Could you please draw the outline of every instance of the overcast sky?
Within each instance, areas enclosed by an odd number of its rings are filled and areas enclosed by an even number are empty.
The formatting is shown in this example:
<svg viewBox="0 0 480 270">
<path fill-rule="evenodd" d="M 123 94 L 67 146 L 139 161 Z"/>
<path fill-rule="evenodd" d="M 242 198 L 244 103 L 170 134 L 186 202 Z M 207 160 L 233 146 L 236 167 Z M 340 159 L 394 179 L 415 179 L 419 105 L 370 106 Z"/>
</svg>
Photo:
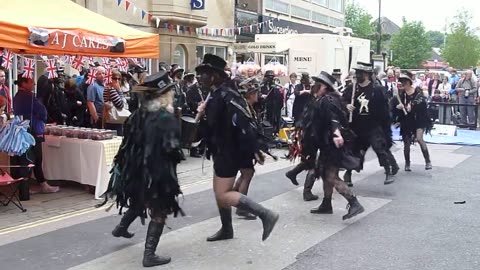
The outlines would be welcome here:
<svg viewBox="0 0 480 270">
<path fill-rule="evenodd" d="M 471 11 L 474 17 L 472 23 L 472 27 L 480 27 L 480 0 L 395 0 L 382 0 L 382 15 L 389 18 L 400 26 L 402 22 L 402 16 L 405 16 L 408 21 L 414 20 L 423 22 L 427 30 L 436 30 L 443 31 L 446 19 L 451 23 L 451 18 L 455 15 L 456 11 L 460 9 L 465 8 Z M 346 0 L 349 1 L 354 1 L 370 12 L 374 18 L 378 18 L 378 0 Z"/>
</svg>

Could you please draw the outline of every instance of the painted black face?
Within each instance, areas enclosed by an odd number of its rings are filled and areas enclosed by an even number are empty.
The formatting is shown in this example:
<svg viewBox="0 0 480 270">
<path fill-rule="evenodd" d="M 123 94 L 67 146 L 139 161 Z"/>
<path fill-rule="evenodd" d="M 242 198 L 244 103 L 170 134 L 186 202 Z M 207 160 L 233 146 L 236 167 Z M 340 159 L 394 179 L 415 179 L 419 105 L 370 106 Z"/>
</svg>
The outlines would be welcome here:
<svg viewBox="0 0 480 270">
<path fill-rule="evenodd" d="M 209 88 L 213 85 L 214 81 L 214 78 L 212 73 L 207 71 L 204 71 L 197 75 L 199 75 L 199 83 L 203 86 L 207 88 Z"/>
<path fill-rule="evenodd" d="M 361 71 L 362 70 L 357 70 L 355 74 L 356 75 L 356 79 L 358 83 L 362 83 L 365 82 L 365 72 Z"/>
</svg>

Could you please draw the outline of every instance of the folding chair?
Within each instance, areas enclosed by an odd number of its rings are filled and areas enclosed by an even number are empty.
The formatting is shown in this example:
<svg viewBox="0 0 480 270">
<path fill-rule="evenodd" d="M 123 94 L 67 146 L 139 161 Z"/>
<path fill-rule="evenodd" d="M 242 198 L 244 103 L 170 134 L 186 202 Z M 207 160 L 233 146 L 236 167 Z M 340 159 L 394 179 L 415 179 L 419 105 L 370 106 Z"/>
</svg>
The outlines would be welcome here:
<svg viewBox="0 0 480 270">
<path fill-rule="evenodd" d="M 13 204 L 23 212 L 27 211 L 23 206 L 17 194 L 18 192 L 19 186 L 19 182 L 28 180 L 28 178 L 25 178 L 13 179 L 7 172 L 0 168 L 0 187 L 7 187 L 9 188 L 11 193 L 10 194 L 2 193 L 0 190 L 0 195 L 2 195 L 6 198 L 4 200 L 0 200 L 0 202 L 3 206 L 7 206 L 11 203 Z M 35 165 L 30 164 L 32 165 L 22 166 L 7 166 L 10 167 L 26 167 L 31 168 Z"/>
</svg>

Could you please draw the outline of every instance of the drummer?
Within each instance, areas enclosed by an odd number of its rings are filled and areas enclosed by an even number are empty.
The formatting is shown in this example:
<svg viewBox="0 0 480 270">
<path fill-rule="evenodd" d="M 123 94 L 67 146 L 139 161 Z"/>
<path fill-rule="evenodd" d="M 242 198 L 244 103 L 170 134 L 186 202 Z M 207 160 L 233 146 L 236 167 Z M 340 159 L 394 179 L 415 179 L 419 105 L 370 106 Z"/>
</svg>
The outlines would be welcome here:
<svg viewBox="0 0 480 270">
<path fill-rule="evenodd" d="M 187 115 L 195 118 L 197 114 L 197 109 L 199 105 L 203 103 L 206 97 L 205 96 L 198 84 L 194 73 L 188 73 L 184 75 L 184 80 L 187 87 L 186 93 L 187 113 L 184 114 L 186 117 Z M 194 147 L 190 147 L 190 157 L 201 157 L 201 147 L 198 146 Z M 200 139 L 197 135 L 195 139 L 194 137 L 194 141 L 199 141 Z"/>
<path fill-rule="evenodd" d="M 258 102 L 259 90 L 260 90 L 259 81 L 254 77 L 252 77 L 242 81 L 238 84 L 240 92 L 246 101 L 248 105 L 248 111 L 251 116 L 257 123 L 257 127 L 261 128 L 260 122 L 253 106 Z M 242 164 L 239 164 L 240 170 L 240 175 L 236 182 L 235 181 L 234 190 L 239 192 L 245 195 L 247 195 L 251 181 L 255 172 L 253 160 L 254 160 L 253 155 L 252 158 L 242 158 L 238 159 L 246 161 Z M 258 217 L 250 213 L 237 208 L 236 214 L 241 217 L 247 220 L 254 220 Z M 239 155 L 243 155 L 240 152 Z"/>
</svg>

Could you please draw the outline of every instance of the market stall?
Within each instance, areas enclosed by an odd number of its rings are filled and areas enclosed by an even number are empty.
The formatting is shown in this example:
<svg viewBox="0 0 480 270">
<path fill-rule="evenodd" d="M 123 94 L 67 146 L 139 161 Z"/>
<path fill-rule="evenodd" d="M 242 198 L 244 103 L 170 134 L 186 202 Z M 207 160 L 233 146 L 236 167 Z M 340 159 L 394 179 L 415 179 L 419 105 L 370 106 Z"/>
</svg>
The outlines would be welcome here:
<svg viewBox="0 0 480 270">
<path fill-rule="evenodd" d="M 137 30 L 100 15 L 82 7 L 69 0 L 18 0 L 3 2 L 0 17 L 0 49 L 2 53 L 2 66 L 11 73 L 36 79 L 38 71 L 43 74 L 43 70 L 38 69 L 36 63 L 44 62 L 49 79 L 55 78 L 58 60 L 61 59 L 75 69 L 92 66 L 94 57 L 102 57 L 103 65 L 107 68 L 111 67 L 112 62 L 118 64 L 118 68 L 123 67 L 133 58 L 159 58 L 159 39 L 158 35 Z M 76 135 L 67 137 L 63 134 L 47 135 L 43 147 L 43 167 L 47 179 L 56 180 L 69 180 L 96 187 L 96 197 L 100 196 L 105 190 L 110 176 L 109 172 L 112 161 L 120 145 L 121 138 L 112 138 L 104 135 L 106 131 L 92 129 L 84 132 L 90 134 L 88 138 Z M 23 70 L 19 73 L 13 60 L 14 56 L 22 58 Z M 10 86 L 11 96 L 15 94 Z M 10 75 L 10 83 L 14 77 Z"/>
</svg>

